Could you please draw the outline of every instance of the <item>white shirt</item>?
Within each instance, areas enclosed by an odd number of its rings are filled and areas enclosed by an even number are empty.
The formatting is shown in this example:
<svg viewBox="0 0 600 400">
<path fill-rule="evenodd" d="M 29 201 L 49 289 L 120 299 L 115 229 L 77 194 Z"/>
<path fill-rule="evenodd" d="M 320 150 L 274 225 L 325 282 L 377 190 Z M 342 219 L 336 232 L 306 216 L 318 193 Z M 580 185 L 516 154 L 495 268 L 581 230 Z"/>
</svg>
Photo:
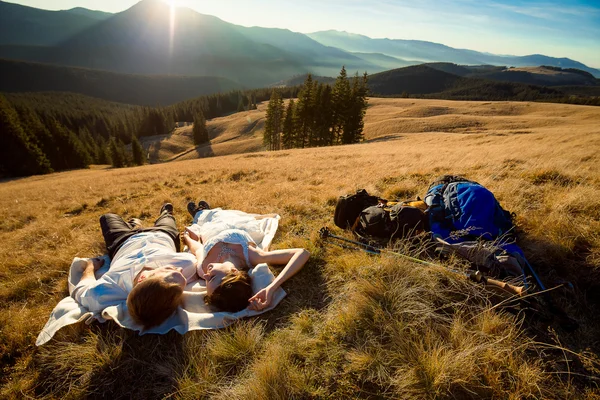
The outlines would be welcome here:
<svg viewBox="0 0 600 400">
<path fill-rule="evenodd" d="M 155 268 L 170 265 L 180 268 L 188 283 L 196 278 L 196 257 L 190 253 L 177 253 L 173 241 L 168 235 L 162 232 L 142 232 L 131 237 L 125 242 L 112 259 L 109 270 L 97 280 L 91 278 L 79 281 L 71 295 L 76 301 L 92 312 L 100 312 L 107 307 L 125 302 L 129 293 L 132 289 L 134 279 L 143 267 Z"/>
</svg>

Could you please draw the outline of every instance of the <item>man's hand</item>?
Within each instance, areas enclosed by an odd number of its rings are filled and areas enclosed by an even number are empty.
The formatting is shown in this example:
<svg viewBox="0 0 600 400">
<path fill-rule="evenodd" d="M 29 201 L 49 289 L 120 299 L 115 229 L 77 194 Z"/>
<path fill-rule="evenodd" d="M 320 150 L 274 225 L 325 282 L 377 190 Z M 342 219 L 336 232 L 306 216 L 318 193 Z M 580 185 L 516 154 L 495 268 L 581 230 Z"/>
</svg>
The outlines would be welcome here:
<svg viewBox="0 0 600 400">
<path fill-rule="evenodd" d="M 95 258 L 86 260 L 88 261 L 83 271 L 82 278 L 80 279 L 91 279 L 89 278 L 95 279 L 95 277 L 94 273 L 101 268 L 104 264 L 104 258 L 99 257 L 95 257 Z"/>
<path fill-rule="evenodd" d="M 249 299 L 249 304 L 248 308 L 252 310 L 260 311 L 266 308 L 271 304 L 273 296 L 274 290 L 269 285 L 268 287 L 257 292 L 254 296 Z"/>
</svg>

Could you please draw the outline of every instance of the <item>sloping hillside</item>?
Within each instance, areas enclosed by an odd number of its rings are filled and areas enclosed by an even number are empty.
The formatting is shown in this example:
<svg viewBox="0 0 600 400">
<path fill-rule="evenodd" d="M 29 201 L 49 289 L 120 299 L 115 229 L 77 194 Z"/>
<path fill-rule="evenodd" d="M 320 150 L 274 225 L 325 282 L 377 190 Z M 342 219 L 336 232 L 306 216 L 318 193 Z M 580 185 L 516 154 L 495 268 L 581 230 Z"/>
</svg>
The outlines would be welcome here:
<svg viewBox="0 0 600 400">
<path fill-rule="evenodd" d="M 443 92 L 453 86 L 461 79 L 459 76 L 432 68 L 425 65 L 418 65 L 401 68 L 374 74 L 369 77 L 369 89 L 371 93 L 379 95 L 398 95 L 404 92 L 411 94 L 423 94 Z"/>
<path fill-rule="evenodd" d="M 369 106 L 364 121 L 364 135 L 367 142 L 395 140 L 403 139 L 406 135 L 430 133 L 501 136 L 510 137 L 517 135 L 546 132 L 554 134 L 563 130 L 584 130 L 591 133 L 595 131 L 599 116 L 596 108 L 571 105 L 521 102 L 489 102 L 471 101 L 467 102 L 440 100 L 369 98 Z M 267 102 L 259 103 L 257 110 L 235 113 L 228 116 L 213 119 L 206 122 L 211 140 L 210 145 L 194 147 L 191 126 L 177 129 L 173 134 L 168 136 L 144 138 L 144 147 L 149 151 L 151 162 L 158 162 L 192 159 L 260 151 L 264 150 L 262 143 Z"/>
<path fill-rule="evenodd" d="M 0 92 L 41 92 L 52 91 L 77 93 L 110 101 L 131 104 L 152 106 L 167 105 L 208 94 L 223 92 L 243 88 L 239 84 L 225 78 L 210 76 L 197 77 L 160 75 L 151 76 L 143 75 L 121 74 L 107 71 L 5 60 L 0 59 Z"/>
<path fill-rule="evenodd" d="M 179 160 L 184 160 L 260 151 L 264 150 L 263 142 L 264 122 L 267 102 L 258 104 L 258 110 L 239 112 L 223 117 L 215 118 L 207 121 L 207 128 L 209 132 L 210 144 L 198 146 L 194 145 L 193 141 L 192 126 L 183 127 L 175 130 L 171 135 L 146 137 L 142 139 L 142 144 L 148 152 L 151 162 L 161 162 Z"/>
</svg>

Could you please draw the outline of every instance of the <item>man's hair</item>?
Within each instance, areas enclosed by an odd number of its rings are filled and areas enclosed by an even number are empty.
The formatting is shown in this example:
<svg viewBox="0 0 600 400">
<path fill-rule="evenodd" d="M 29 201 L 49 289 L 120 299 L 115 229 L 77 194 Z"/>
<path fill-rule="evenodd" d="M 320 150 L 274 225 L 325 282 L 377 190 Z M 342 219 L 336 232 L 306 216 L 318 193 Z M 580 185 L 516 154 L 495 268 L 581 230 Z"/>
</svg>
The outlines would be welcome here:
<svg viewBox="0 0 600 400">
<path fill-rule="evenodd" d="M 211 305 L 217 308 L 221 311 L 232 312 L 236 312 L 245 309 L 248 305 L 248 301 L 252 294 L 251 279 L 246 271 L 231 271 L 223 278 L 219 286 L 215 289 L 211 295 L 207 295 L 204 300 L 206 304 Z"/>
<path fill-rule="evenodd" d="M 173 283 L 168 283 L 159 278 L 149 278 L 135 285 L 127 298 L 127 305 L 129 313 L 134 321 L 142 326 L 146 329 L 159 325 L 172 315 L 180 304 L 182 298 L 183 290 L 180 285 Z"/>
</svg>

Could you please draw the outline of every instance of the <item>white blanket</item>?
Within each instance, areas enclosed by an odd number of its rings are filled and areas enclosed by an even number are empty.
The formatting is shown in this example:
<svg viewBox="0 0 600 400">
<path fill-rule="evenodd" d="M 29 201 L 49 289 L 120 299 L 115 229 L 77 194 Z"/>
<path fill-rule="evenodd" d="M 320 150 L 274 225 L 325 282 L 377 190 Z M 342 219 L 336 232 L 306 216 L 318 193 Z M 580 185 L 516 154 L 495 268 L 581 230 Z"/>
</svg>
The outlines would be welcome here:
<svg viewBox="0 0 600 400">
<path fill-rule="evenodd" d="M 162 324 L 146 331 L 131 319 L 123 302 L 106 308 L 100 313 L 92 313 L 69 296 L 60 301 L 52 312 L 48 321 L 36 340 L 36 345 L 39 346 L 49 341 L 61 327 L 83 321 L 88 325 L 95 320 L 102 322 L 110 319 L 122 327 L 138 331 L 142 334 L 149 333 L 163 334 L 173 329 L 182 334 L 192 330 L 222 328 L 241 318 L 258 315 L 272 309 L 285 297 L 286 293 L 280 287 L 276 292 L 270 307 L 261 311 L 245 309 L 236 313 L 216 312 L 203 303 L 206 292 L 204 280 L 200 279 L 188 284 L 184 292 L 183 305 L 178 308 L 177 312 Z M 221 209 L 202 211 L 196 214 L 193 225 L 189 228 L 199 234 L 207 222 L 219 223 L 218 230 L 226 226 L 246 230 L 255 241 L 258 247 L 268 250 L 277 229 L 280 215 L 260 216 L 232 210 L 223 213 Z M 260 264 L 249 271 L 252 281 L 252 288 L 254 293 L 266 287 L 274 280 L 274 276 L 266 264 Z M 71 265 L 68 282 L 70 294 L 81 277 L 81 267 L 79 263 L 86 263 L 87 259 L 75 258 Z M 109 270 L 110 259 L 105 255 L 105 266 L 96 272 L 96 279 Z M 226 221 L 222 216 L 227 216 Z"/>
</svg>

